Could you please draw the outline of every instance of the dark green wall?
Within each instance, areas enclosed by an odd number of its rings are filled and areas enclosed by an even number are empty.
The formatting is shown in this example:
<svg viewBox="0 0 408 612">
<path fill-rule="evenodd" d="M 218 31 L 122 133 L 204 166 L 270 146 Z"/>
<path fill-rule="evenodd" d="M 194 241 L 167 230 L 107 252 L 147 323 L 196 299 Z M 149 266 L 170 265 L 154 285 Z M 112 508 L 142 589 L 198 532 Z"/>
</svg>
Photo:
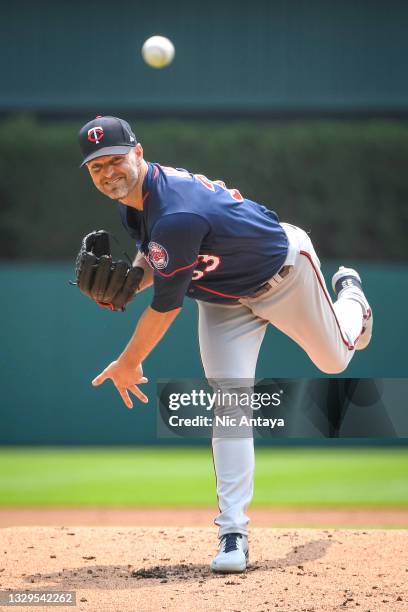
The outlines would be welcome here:
<svg viewBox="0 0 408 612">
<path fill-rule="evenodd" d="M 2 76 L 0 95 L 0 110 L 31 109 L 61 113 L 85 109 L 103 114 L 127 110 L 153 112 L 235 111 L 239 112 L 274 111 L 407 111 L 408 85 L 406 76 L 408 5 L 401 0 L 329 0 L 256 0 L 251 3 L 233 0 L 180 0 L 176 3 L 158 0 L 154 3 L 126 0 L 115 6 L 107 0 L 81 2 L 41 0 L 17 0 L 2 3 L 0 71 Z M 176 45 L 176 57 L 172 67 L 162 71 L 152 70 L 143 64 L 139 51 L 144 40 L 156 32 L 169 36 Z"/>
<path fill-rule="evenodd" d="M 408 242 L 405 235 L 408 222 L 408 121 L 290 121 L 282 124 L 272 121 L 146 121 L 131 122 L 143 146 L 146 159 L 204 174 L 213 179 L 223 179 L 229 187 L 238 188 L 244 196 L 275 210 L 281 220 L 299 225 L 310 231 L 323 259 L 359 259 L 391 262 L 408 260 Z M 134 243 L 121 227 L 115 204 L 94 188 L 86 168 L 78 169 L 81 158 L 77 138 L 81 122 L 49 122 L 21 120 L 0 122 L 0 259 L 71 260 L 78 250 L 82 236 L 94 229 L 104 228 L 115 234 L 123 246 L 133 253 Z"/>
<path fill-rule="evenodd" d="M 96 390 L 90 385 L 91 379 L 116 357 L 127 341 L 142 310 L 150 301 L 149 291 L 138 297 L 125 314 L 109 312 L 99 308 L 68 283 L 74 272 L 69 265 L 4 265 L 0 266 L 0 285 L 4 290 L 3 304 L 7 303 L 7 312 L 3 310 L 0 372 L 1 398 L 0 444 L 146 444 L 157 443 L 155 435 L 156 410 L 155 387 L 157 378 L 175 378 L 202 377 L 196 330 L 196 304 L 186 299 L 185 307 L 166 337 L 145 363 L 145 372 L 150 381 L 146 388 L 151 401 L 147 406 L 138 404 L 131 412 L 125 407 L 109 382 Z M 349 377 L 406 377 L 408 369 L 408 319 L 406 315 L 406 305 L 408 298 L 408 267 L 372 266 L 366 264 L 359 266 L 375 315 L 375 334 L 369 349 L 356 354 L 345 375 Z M 317 377 L 322 375 L 296 344 L 271 327 L 262 347 L 257 373 L 260 378 Z M 329 281 L 336 265 L 332 262 L 322 267 Z"/>
</svg>

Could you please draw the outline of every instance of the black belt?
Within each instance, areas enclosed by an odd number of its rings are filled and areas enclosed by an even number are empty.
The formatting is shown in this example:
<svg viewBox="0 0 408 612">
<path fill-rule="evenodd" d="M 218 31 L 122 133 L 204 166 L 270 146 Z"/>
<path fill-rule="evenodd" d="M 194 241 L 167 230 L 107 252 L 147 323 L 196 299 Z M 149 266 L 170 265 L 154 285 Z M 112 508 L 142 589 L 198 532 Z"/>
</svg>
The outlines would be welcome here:
<svg viewBox="0 0 408 612">
<path fill-rule="evenodd" d="M 266 282 L 258 288 L 254 293 L 246 297 L 255 298 L 260 297 L 272 289 L 274 285 L 268 282 Z M 284 278 L 288 275 L 291 266 L 283 266 L 277 274 L 282 278 Z"/>
</svg>

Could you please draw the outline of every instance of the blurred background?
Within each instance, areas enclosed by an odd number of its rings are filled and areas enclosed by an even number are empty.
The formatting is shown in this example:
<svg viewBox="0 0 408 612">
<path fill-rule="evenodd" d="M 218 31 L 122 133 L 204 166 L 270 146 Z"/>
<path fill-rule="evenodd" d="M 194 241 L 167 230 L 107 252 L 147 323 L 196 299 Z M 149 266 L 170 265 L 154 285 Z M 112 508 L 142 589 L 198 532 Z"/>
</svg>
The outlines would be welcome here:
<svg viewBox="0 0 408 612">
<path fill-rule="evenodd" d="M 151 295 L 141 294 L 124 314 L 105 312 L 67 283 L 74 277 L 74 259 L 84 233 L 101 228 L 111 231 L 132 257 L 135 248 L 121 227 L 115 205 L 96 191 L 81 164 L 77 135 L 81 125 L 99 114 L 119 115 L 131 123 L 148 160 L 187 169 L 221 180 L 276 211 L 281 219 L 310 231 L 328 284 L 338 264 L 357 266 L 375 314 L 375 335 L 369 349 L 356 355 L 347 371 L 347 377 L 405 378 L 408 364 L 406 300 L 408 296 L 408 122 L 407 39 L 408 5 L 403 0 L 329 0 L 256 0 L 252 3 L 224 0 L 141 3 L 125 0 L 117 6 L 105 0 L 83 2 L 15 0 L 1 3 L 0 174 L 0 274 L 3 297 L 1 369 L 1 504 L 42 504 L 43 497 L 27 495 L 42 484 L 52 493 L 47 503 L 104 503 L 99 497 L 55 497 L 59 473 L 76 474 L 88 492 L 98 473 L 100 490 L 107 490 L 98 470 L 80 471 L 90 458 L 62 468 L 55 456 L 33 454 L 32 446 L 159 446 L 155 428 L 156 379 L 202 377 L 196 330 L 196 303 L 189 301 L 163 341 L 145 363 L 150 403 L 127 411 L 109 384 L 94 390 L 89 381 L 121 351 Z M 300 348 L 276 330 L 270 329 L 263 345 L 257 372 L 259 377 L 322 377 Z M 144 40 L 155 33 L 170 37 L 176 48 L 175 60 L 169 67 L 157 71 L 144 64 L 140 52 Z M 378 494 L 384 504 L 408 504 L 401 467 L 406 462 L 405 449 L 399 449 L 384 476 L 384 487 L 395 487 Z M 190 484 L 213 478 L 209 452 L 196 448 L 206 469 L 194 468 Z M 300 459 L 292 464 L 298 478 L 314 471 Z M 111 499 L 109 503 L 144 503 L 133 490 L 130 497 Z M 275 503 L 276 484 L 261 503 Z M 55 479 L 44 477 L 43 466 L 55 467 Z M 212 479 L 208 497 L 198 503 L 215 503 Z M 403 445 L 405 440 L 382 440 L 380 444 Z M 345 442 L 329 440 L 331 453 Z M 178 456 L 175 448 L 161 464 Z M 343 491 L 333 503 L 345 503 Z M 38 471 L 29 480 L 29 466 Z M 317 469 L 316 483 L 325 476 Z"/>
</svg>

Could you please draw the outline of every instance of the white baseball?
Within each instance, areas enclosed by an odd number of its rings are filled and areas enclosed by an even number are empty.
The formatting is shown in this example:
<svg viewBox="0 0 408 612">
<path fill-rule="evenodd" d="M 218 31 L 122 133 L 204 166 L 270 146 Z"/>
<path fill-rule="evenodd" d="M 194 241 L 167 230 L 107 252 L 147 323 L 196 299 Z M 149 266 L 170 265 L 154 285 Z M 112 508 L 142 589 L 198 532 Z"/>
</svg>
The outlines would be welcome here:
<svg viewBox="0 0 408 612">
<path fill-rule="evenodd" d="M 163 68 L 171 63 L 175 54 L 175 49 L 173 43 L 168 38 L 161 36 L 152 36 L 145 41 L 142 48 L 142 55 L 145 62 L 150 66 L 154 68 Z"/>
</svg>

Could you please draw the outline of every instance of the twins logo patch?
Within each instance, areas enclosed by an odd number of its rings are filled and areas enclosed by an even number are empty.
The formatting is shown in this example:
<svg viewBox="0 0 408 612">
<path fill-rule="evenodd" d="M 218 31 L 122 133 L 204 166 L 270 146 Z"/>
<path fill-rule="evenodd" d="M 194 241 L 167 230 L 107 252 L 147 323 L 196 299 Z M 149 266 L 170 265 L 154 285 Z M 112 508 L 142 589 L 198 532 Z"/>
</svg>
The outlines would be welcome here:
<svg viewBox="0 0 408 612">
<path fill-rule="evenodd" d="M 149 260 L 156 269 L 161 270 L 167 267 L 169 261 L 169 257 L 167 252 L 165 248 L 159 244 L 155 242 L 149 242 L 148 246 L 149 252 Z"/>
</svg>

